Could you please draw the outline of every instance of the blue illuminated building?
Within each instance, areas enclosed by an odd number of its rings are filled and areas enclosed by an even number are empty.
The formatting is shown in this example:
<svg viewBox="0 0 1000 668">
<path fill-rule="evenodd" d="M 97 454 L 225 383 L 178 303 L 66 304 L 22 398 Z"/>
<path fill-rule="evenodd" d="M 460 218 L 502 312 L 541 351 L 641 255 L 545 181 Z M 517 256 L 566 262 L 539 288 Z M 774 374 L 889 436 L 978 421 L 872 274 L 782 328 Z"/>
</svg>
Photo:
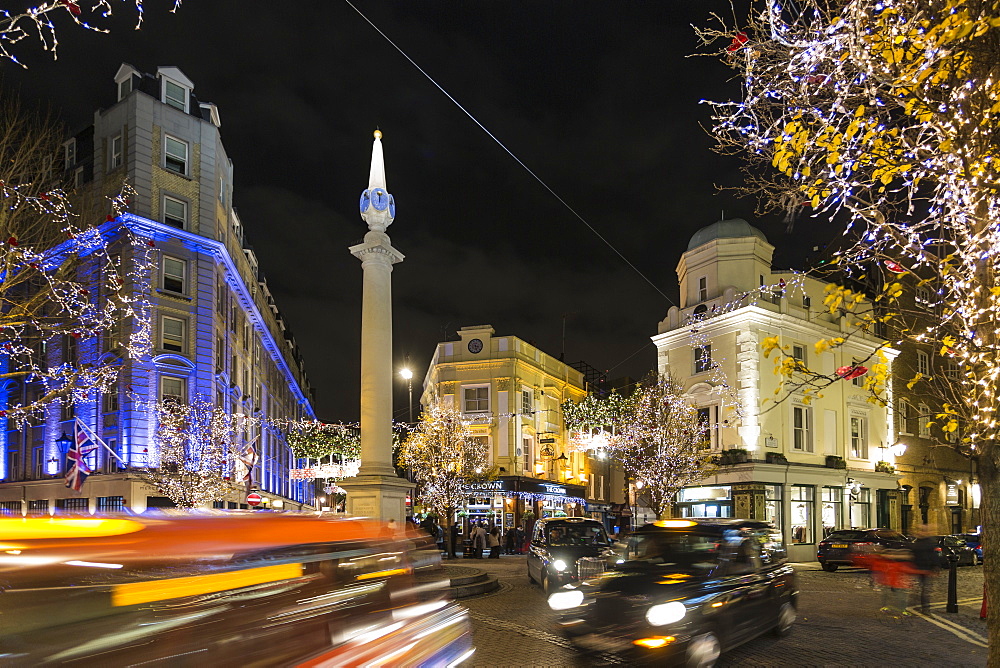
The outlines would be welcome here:
<svg viewBox="0 0 1000 668">
<path fill-rule="evenodd" d="M 19 429 L 0 423 L 0 514 L 44 514 L 61 511 L 142 511 L 146 508 L 171 504 L 128 470 L 156 462 L 150 403 L 170 398 L 186 402 L 200 395 L 229 412 L 255 415 L 266 423 L 315 418 L 312 393 L 295 340 L 273 299 L 232 204 L 233 166 L 221 144 L 219 109 L 196 98 L 193 83 L 176 67 L 161 67 L 152 75 L 123 64 L 115 77 L 116 103 L 95 113 L 94 122 L 65 143 L 65 168 L 79 188 L 98 197 L 117 192 L 126 180 L 138 193 L 125 216 L 106 225 L 109 231 L 125 226 L 154 242 L 157 250 L 152 282 L 146 287 L 152 307 L 153 349 L 150 358 L 124 361 L 117 388 L 71 407 L 52 405 L 44 418 Z M 310 509 L 314 501 L 312 482 L 290 482 L 288 471 L 297 465 L 279 429 L 264 426 L 246 439 L 254 442 L 259 458 L 252 481 L 273 508 Z M 129 465 L 126 469 L 101 449 L 92 463 L 96 471 L 79 494 L 63 486 L 64 435 L 72 435 L 76 416 L 92 429 Z M 106 333 L 91 341 L 51 341 L 44 354 L 65 361 L 90 355 L 112 354 L 127 331 Z M 8 383 L 0 388 L 0 406 L 31 398 L 39 389 L 29 384 Z M 235 485 L 232 496 L 215 505 L 234 509 L 246 501 Z"/>
</svg>

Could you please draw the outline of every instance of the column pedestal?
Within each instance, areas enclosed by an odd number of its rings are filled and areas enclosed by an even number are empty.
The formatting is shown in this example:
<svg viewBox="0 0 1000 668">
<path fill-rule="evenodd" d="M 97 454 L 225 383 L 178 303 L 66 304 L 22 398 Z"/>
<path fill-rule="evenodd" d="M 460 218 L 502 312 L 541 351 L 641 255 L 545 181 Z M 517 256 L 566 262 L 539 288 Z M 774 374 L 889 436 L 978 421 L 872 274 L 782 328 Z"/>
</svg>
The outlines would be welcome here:
<svg viewBox="0 0 1000 668">
<path fill-rule="evenodd" d="M 400 527 L 406 516 L 405 507 L 406 496 L 412 489 L 412 483 L 396 476 L 376 475 L 360 475 L 353 478 L 342 480 L 337 483 L 346 491 L 346 512 L 350 515 L 374 518 L 385 521 L 393 518 Z"/>
</svg>

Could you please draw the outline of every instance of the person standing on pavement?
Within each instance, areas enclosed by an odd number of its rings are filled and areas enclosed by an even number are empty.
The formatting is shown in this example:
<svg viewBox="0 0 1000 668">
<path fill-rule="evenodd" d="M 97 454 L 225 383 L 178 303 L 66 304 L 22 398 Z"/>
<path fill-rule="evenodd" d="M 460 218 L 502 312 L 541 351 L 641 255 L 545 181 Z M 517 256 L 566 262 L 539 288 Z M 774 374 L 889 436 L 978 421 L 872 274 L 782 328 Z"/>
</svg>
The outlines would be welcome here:
<svg viewBox="0 0 1000 668">
<path fill-rule="evenodd" d="M 473 551 L 473 558 L 482 559 L 486 544 L 486 532 L 481 524 L 476 524 L 471 535 Z"/>
<path fill-rule="evenodd" d="M 914 556 L 913 563 L 919 583 L 920 611 L 925 614 L 929 613 L 930 593 L 940 565 L 940 557 L 937 542 L 933 536 L 931 528 L 927 525 L 921 525 L 916 532 L 917 540 L 913 543 L 912 552 Z"/>
<path fill-rule="evenodd" d="M 514 541 L 516 553 L 519 554 L 523 553 L 524 545 L 524 540 L 525 534 L 523 529 L 519 526 L 515 528 L 515 534 Z"/>
<path fill-rule="evenodd" d="M 489 559 L 500 559 L 500 544 L 499 527 L 494 526 L 490 531 L 487 537 L 487 545 L 490 550 Z"/>
</svg>

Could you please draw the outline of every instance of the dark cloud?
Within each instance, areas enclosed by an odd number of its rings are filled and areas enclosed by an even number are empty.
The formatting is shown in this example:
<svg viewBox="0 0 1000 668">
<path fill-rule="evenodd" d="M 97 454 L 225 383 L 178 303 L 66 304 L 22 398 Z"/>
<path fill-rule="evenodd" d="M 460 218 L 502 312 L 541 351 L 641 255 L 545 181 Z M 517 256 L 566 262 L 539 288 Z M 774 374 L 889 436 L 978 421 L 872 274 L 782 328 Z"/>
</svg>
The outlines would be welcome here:
<svg viewBox="0 0 1000 668">
<path fill-rule="evenodd" d="M 354 420 L 358 414 L 361 267 L 346 249 L 366 232 L 355 206 L 367 183 L 372 129 L 382 128 L 389 188 L 398 203 L 398 219 L 388 232 L 406 260 L 394 269 L 394 330 L 397 365 L 407 356 L 420 379 L 437 343 L 465 325 L 491 323 L 497 331 L 533 341 L 552 354 L 565 354 L 617 375 L 640 376 L 655 363 L 650 337 L 676 295 L 675 265 L 692 232 L 720 217 L 742 216 L 760 226 L 779 247 L 787 243 L 780 220 L 753 218 L 754 204 L 715 189 L 739 184 L 738 161 L 713 153 L 705 131 L 710 109 L 698 101 L 738 96 L 730 71 L 713 59 L 686 57 L 698 50 L 691 23 L 706 24 L 712 11 L 729 13 L 725 0 L 691 2 L 480 2 L 371 0 L 357 6 L 643 273 L 635 272 L 343 2 L 314 1 L 266 5 L 228 0 L 188 0 L 175 15 L 166 12 L 169 3 L 146 2 L 147 24 L 135 33 L 126 5 L 115 5 L 118 18 L 111 35 L 84 34 L 64 25 L 58 62 L 25 48 L 29 71 L 3 64 L 4 84 L 58 109 L 74 128 L 89 123 L 95 108 L 113 101 L 112 75 L 123 60 L 149 72 L 159 65 L 178 65 L 196 84 L 196 95 L 219 105 L 223 137 L 236 172 L 234 201 L 273 292 L 303 351 L 324 420 Z M 397 404 L 405 414 L 405 386 L 398 384 Z"/>
</svg>

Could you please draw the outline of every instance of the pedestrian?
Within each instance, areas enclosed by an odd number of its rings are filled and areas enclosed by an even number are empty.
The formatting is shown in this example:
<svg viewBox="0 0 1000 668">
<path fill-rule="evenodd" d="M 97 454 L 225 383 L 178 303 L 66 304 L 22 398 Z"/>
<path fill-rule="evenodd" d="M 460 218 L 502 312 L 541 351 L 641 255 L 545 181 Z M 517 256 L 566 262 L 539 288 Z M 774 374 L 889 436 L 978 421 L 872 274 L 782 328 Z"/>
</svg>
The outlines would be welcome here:
<svg viewBox="0 0 1000 668">
<path fill-rule="evenodd" d="M 510 555 L 515 554 L 515 540 L 516 532 L 514 527 L 509 527 L 505 535 L 505 550 L 506 554 Z"/>
<path fill-rule="evenodd" d="M 494 526 L 490 531 L 487 537 L 487 545 L 490 550 L 489 559 L 500 559 L 500 551 L 499 528 Z"/>
<path fill-rule="evenodd" d="M 380 537 L 389 538 L 395 537 L 396 531 L 396 523 L 394 519 L 390 519 L 383 527 L 380 532 Z"/>
<path fill-rule="evenodd" d="M 453 559 L 458 557 L 457 556 L 456 552 L 460 534 L 459 531 L 459 527 L 457 523 L 453 523 L 450 530 L 451 538 L 450 552 L 449 557 Z"/>
<path fill-rule="evenodd" d="M 913 544 L 912 549 L 914 566 L 917 571 L 916 576 L 919 582 L 920 611 L 928 615 L 930 608 L 930 595 L 934 580 L 940 567 L 940 557 L 937 540 L 931 528 L 926 524 L 920 526 L 916 531 L 917 540 Z"/>
<path fill-rule="evenodd" d="M 515 530 L 515 549 L 517 554 L 522 554 L 524 551 L 524 542 L 525 534 L 523 529 L 519 525 Z"/>
<path fill-rule="evenodd" d="M 446 551 L 445 550 L 445 535 L 443 527 L 439 523 L 435 523 L 434 527 L 435 529 L 435 536 L 438 549 L 442 552 Z"/>
<path fill-rule="evenodd" d="M 474 527 L 471 535 L 473 551 L 473 558 L 478 559 L 483 559 L 483 553 L 486 547 L 486 532 L 482 525 L 477 523 Z"/>
<path fill-rule="evenodd" d="M 880 610 L 891 614 L 904 615 L 910 614 L 906 609 L 909 590 L 911 583 L 911 576 L 920 572 L 914 567 L 912 553 L 908 550 L 888 549 L 870 558 L 872 572 L 876 582 L 882 589 L 882 605 Z"/>
</svg>

